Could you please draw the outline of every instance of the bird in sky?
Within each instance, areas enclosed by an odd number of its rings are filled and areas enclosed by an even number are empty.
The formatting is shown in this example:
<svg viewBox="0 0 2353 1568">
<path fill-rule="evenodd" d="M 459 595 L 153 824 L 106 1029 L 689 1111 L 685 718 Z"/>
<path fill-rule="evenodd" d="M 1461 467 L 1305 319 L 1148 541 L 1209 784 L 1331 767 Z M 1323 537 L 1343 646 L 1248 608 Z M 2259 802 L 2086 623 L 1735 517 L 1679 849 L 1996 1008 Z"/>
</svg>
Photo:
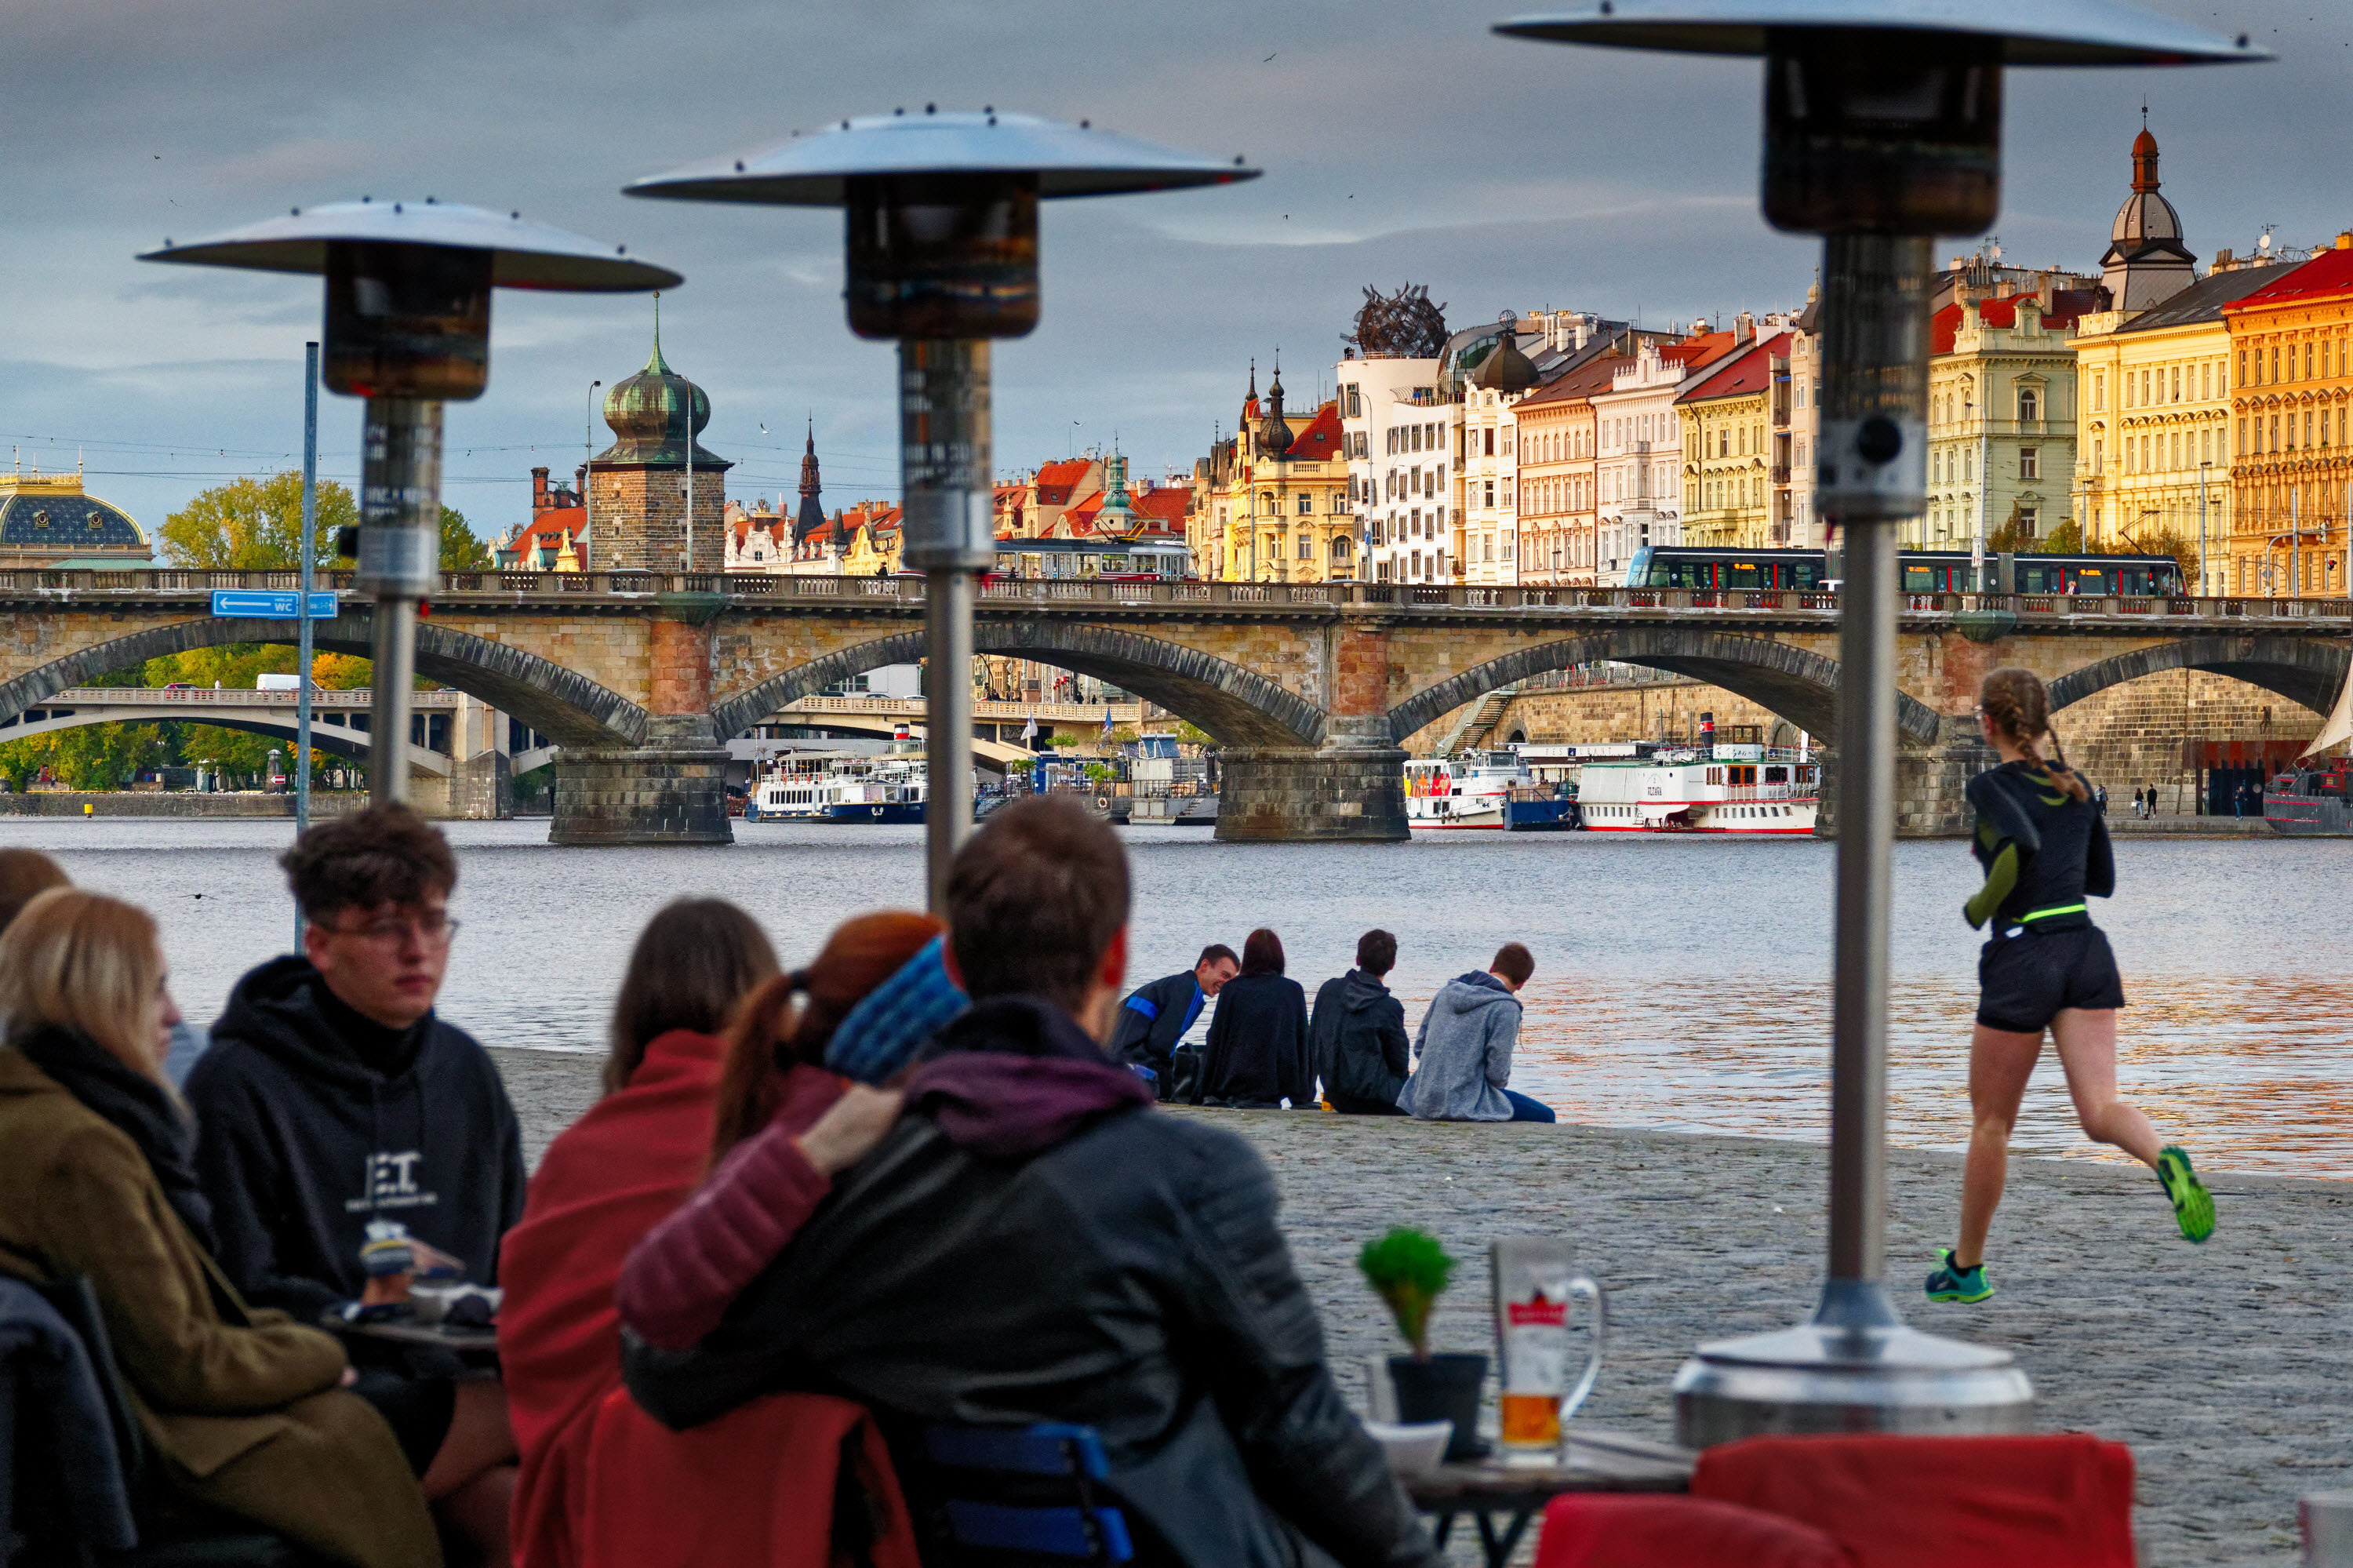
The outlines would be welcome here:
<svg viewBox="0 0 2353 1568">
<path fill-rule="evenodd" d="M 1279 51 L 1271 53 L 1263 58 L 1262 63 L 1270 62 L 1276 58 Z"/>
</svg>

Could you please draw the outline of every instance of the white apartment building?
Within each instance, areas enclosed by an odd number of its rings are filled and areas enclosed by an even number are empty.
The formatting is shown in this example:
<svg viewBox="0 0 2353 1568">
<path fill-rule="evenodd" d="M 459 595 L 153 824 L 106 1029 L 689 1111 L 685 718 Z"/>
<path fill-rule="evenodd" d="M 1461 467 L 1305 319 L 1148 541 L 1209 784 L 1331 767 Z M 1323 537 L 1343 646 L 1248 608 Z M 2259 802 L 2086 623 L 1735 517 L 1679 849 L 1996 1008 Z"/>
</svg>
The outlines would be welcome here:
<svg viewBox="0 0 2353 1568">
<path fill-rule="evenodd" d="M 1438 358 L 1345 357 L 1335 367 L 1344 444 L 1367 581 L 1435 584 L 1448 580 L 1451 497 L 1461 408 L 1438 393 Z"/>
<path fill-rule="evenodd" d="M 1681 544 L 1683 441 L 1675 399 L 1688 375 L 1723 352 L 1705 353 L 1709 337 L 1665 347 L 1641 342 L 1630 362 L 1614 375 L 1610 389 L 1596 393 L 1590 399 L 1596 416 L 1598 504 L 1595 579 L 1598 586 L 1623 586 L 1632 556 L 1644 546 Z M 1730 334 L 1710 334 L 1728 349 Z"/>
<path fill-rule="evenodd" d="M 1787 548 L 1818 550 L 1825 548 L 1822 528 L 1815 511 L 1820 422 L 1820 408 L 1821 379 L 1820 344 L 1814 290 L 1810 288 L 1809 306 L 1792 326 L 1788 352 L 1788 402 L 1786 458 L 1778 460 L 1787 470 Z"/>
</svg>

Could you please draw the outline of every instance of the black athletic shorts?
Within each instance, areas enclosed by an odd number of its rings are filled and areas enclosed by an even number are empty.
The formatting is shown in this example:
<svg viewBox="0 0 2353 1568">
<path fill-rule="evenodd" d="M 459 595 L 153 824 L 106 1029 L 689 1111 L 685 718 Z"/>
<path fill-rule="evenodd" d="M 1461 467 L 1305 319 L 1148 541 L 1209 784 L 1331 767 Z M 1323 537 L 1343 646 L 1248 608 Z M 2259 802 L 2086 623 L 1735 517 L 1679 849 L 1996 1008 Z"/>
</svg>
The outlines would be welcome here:
<svg viewBox="0 0 2353 1568">
<path fill-rule="evenodd" d="M 2092 926 L 2069 930 L 2037 931 L 2028 927 L 2013 936 L 2000 929 L 1984 945 L 1979 964 L 1980 1001 L 1976 1022 L 1987 1027 L 2009 1033 L 2040 1034 L 2062 1009 L 2114 1010 L 2126 1004 L 2115 956 L 2104 933 Z"/>
</svg>

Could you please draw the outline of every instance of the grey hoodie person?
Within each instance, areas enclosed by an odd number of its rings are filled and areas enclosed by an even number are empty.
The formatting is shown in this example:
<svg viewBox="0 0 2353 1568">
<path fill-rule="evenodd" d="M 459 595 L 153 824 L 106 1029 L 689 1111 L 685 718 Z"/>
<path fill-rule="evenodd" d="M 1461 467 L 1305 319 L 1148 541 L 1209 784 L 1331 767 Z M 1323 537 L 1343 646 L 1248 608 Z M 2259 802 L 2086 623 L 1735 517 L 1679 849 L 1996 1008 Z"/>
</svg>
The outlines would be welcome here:
<svg viewBox="0 0 2353 1568">
<path fill-rule="evenodd" d="M 1473 971 L 1448 982 L 1434 998 L 1417 1033 L 1417 1068 L 1397 1098 L 1400 1108 L 1420 1119 L 1511 1121 L 1514 1109 L 1503 1092 L 1507 1086 L 1523 1008 L 1516 996 L 1494 975 Z"/>
</svg>

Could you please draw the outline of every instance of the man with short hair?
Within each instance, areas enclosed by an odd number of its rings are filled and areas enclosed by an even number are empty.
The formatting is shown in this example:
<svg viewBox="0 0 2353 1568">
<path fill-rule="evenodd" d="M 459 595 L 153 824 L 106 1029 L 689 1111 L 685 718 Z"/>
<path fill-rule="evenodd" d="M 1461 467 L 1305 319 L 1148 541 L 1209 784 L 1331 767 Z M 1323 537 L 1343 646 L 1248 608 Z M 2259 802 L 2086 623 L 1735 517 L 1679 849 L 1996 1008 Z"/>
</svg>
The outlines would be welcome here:
<svg viewBox="0 0 2353 1568">
<path fill-rule="evenodd" d="M 1397 1102 L 1407 1113 L 1422 1119 L 1553 1122 L 1556 1115 L 1547 1106 L 1507 1088 L 1523 1008 L 1516 995 L 1533 974 L 1534 959 L 1526 946 L 1509 941 L 1498 950 L 1487 971 L 1466 973 L 1447 983 L 1430 1003 L 1416 1040 L 1417 1065 Z"/>
<path fill-rule="evenodd" d="M 1300 1537 L 1347 1568 L 1434 1568 L 1440 1559 L 1378 1449 L 1341 1400 L 1325 1362 L 1315 1309 L 1286 1254 L 1271 1172 L 1244 1140 L 1225 1128 L 1157 1111 L 1142 1080 L 1105 1054 L 1128 948 L 1129 873 L 1115 832 L 1073 800 L 1020 800 L 995 813 L 956 856 L 946 896 L 950 959 L 973 1007 L 934 1040 L 906 1087 L 903 1118 L 699 1347 L 672 1353 L 628 1341 L 623 1362 L 632 1393 L 658 1420 L 690 1427 L 779 1388 L 828 1388 L 869 1404 L 892 1437 L 923 1529 L 936 1529 L 938 1477 L 917 1435 L 927 1423 L 997 1428 L 1060 1422 L 1095 1429 L 1110 1463 L 1097 1496 L 1123 1510 L 1141 1563 L 1266 1568 L 1319 1560 Z M 924 1554 L 957 1560 L 936 1538 Z"/>
<path fill-rule="evenodd" d="M 1213 943 L 1203 948 L 1193 969 L 1174 974 L 1135 989 L 1121 1003 L 1109 1049 L 1113 1059 L 1152 1070 L 1158 1098 L 1164 1102 L 1172 1098 L 1174 1053 L 1204 1008 L 1238 972 L 1240 961 L 1229 947 Z"/>
<path fill-rule="evenodd" d="M 434 1014 L 457 925 L 447 913 L 458 870 L 444 837 L 406 807 L 388 804 L 313 825 L 280 860 L 305 919 L 303 955 L 272 959 L 238 980 L 185 1091 L 199 1124 L 196 1169 L 215 1219 L 217 1262 L 251 1302 L 285 1308 L 306 1323 L 369 1292 L 361 1252 L 377 1221 L 406 1226 L 420 1267 L 437 1252 L 457 1261 L 472 1283 L 496 1284 L 500 1238 L 521 1216 L 526 1183 L 518 1121 L 495 1066 L 478 1043 Z M 445 1352 L 365 1350 L 354 1342 L 360 1392 L 387 1417 L 444 1524 L 502 1563 L 515 1451 L 499 1383 L 470 1376 Z"/>
<path fill-rule="evenodd" d="M 1310 1049 L 1314 1070 L 1322 1080 L 1324 1097 L 1335 1111 L 1345 1114 L 1404 1115 L 1396 1101 L 1409 1076 L 1410 1044 L 1404 1028 L 1402 1005 L 1382 982 L 1396 962 L 1397 939 L 1384 929 L 1366 931 L 1357 943 L 1356 969 L 1326 982 L 1318 991 L 1310 1022 Z"/>
</svg>

